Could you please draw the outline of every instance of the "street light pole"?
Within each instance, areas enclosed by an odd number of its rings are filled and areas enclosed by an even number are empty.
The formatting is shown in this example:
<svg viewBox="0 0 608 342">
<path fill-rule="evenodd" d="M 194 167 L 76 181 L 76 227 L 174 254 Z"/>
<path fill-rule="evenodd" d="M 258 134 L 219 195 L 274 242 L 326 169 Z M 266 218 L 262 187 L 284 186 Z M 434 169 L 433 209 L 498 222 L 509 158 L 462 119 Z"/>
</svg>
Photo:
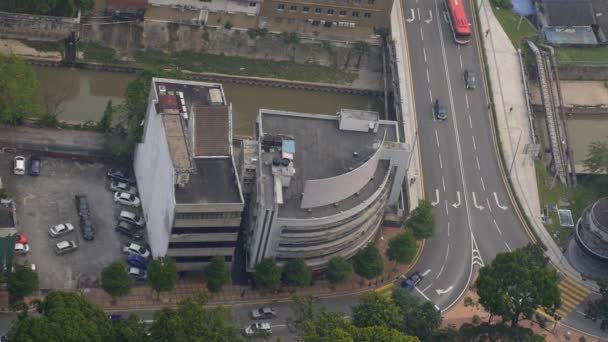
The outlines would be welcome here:
<svg viewBox="0 0 608 342">
<path fill-rule="evenodd" d="M 514 154 L 508 173 L 509 178 L 515 162 L 515 159 L 517 155 L 521 140 L 522 135 L 522 131 L 523 130 L 519 129 L 519 136 L 518 141 L 516 147 L 515 153 Z"/>
</svg>

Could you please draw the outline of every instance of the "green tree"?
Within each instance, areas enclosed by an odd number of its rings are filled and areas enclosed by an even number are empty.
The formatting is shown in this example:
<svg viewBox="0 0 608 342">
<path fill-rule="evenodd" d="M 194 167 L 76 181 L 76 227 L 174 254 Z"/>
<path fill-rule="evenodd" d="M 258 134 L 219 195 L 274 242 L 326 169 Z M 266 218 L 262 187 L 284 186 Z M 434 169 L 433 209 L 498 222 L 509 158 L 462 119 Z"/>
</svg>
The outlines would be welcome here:
<svg viewBox="0 0 608 342">
<path fill-rule="evenodd" d="M 441 312 L 435 308 L 433 303 L 426 301 L 415 310 L 410 310 L 404 313 L 403 324 L 401 331 L 407 334 L 410 334 L 416 336 L 422 340 L 426 340 L 428 337 L 437 332 L 441 324 L 442 320 Z"/>
<path fill-rule="evenodd" d="M 608 141 L 595 141 L 590 143 L 588 147 L 587 157 L 583 162 L 586 168 L 593 173 L 604 173 L 608 172 Z"/>
<path fill-rule="evenodd" d="M 512 327 L 516 327 L 521 318 L 530 319 L 537 308 L 541 308 L 549 314 L 553 314 L 560 305 L 560 295 L 557 284 L 559 279 L 555 272 L 547 268 L 548 259 L 544 257 L 543 252 L 539 245 L 530 244 L 526 246 L 507 253 L 499 253 L 490 265 L 481 268 L 478 278 L 475 283 L 480 299 L 479 303 L 493 315 L 501 316 L 505 322 L 510 320 Z"/>
<path fill-rule="evenodd" d="M 493 4 L 498 7 L 500 7 L 506 9 L 510 9 L 513 7 L 512 2 L 511 0 L 492 0 Z"/>
<path fill-rule="evenodd" d="M 31 295 L 38 288 L 39 284 L 38 274 L 26 265 L 16 264 L 14 267 L 14 271 L 10 273 L 7 278 L 7 289 L 9 293 L 9 302 L 11 306 L 15 308 L 21 305 L 24 297 Z"/>
<path fill-rule="evenodd" d="M 389 241 L 388 248 L 386 254 L 389 260 L 397 262 L 401 264 L 406 264 L 412 262 L 416 254 L 416 240 L 412 234 L 408 232 L 402 232 L 394 237 Z"/>
<path fill-rule="evenodd" d="M 465 323 L 458 329 L 450 327 L 437 333 L 425 340 L 425 342 L 450 342 L 473 341 L 506 341 L 529 342 L 545 342 L 544 336 L 537 335 L 530 329 L 517 326 L 513 327 L 508 326 L 503 323 L 492 324 L 488 323 L 477 325 Z"/>
<path fill-rule="evenodd" d="M 219 255 L 213 257 L 209 265 L 205 268 L 204 272 L 204 276 L 206 283 L 207 288 L 212 292 L 220 292 L 223 286 L 231 283 L 231 277 L 230 270 L 228 266 L 224 257 Z"/>
<path fill-rule="evenodd" d="M 84 341 L 97 342 L 114 341 L 114 331 L 111 323 L 104 312 L 79 293 L 72 292 L 52 291 L 39 304 L 39 315 L 31 316 L 24 314 L 18 316 L 17 320 L 13 323 L 7 336 L 9 341 L 46 342 L 51 341 Z"/>
<path fill-rule="evenodd" d="M 133 279 L 131 278 L 122 262 L 114 262 L 103 269 L 101 275 L 101 287 L 111 296 L 114 301 L 119 297 L 126 295 L 130 292 L 133 283 Z"/>
<path fill-rule="evenodd" d="M 283 268 L 282 272 L 283 278 L 286 283 L 291 286 L 297 286 L 301 287 L 310 285 L 312 278 L 312 271 L 310 267 L 305 263 L 304 259 L 300 258 L 291 259 L 287 262 Z"/>
<path fill-rule="evenodd" d="M 326 271 L 328 281 L 332 284 L 337 284 L 345 282 L 349 277 L 352 272 L 352 267 L 351 263 L 344 258 L 340 256 L 336 256 L 329 260 Z"/>
<path fill-rule="evenodd" d="M 410 216 L 406 223 L 406 228 L 411 229 L 415 238 L 418 239 L 426 239 L 432 237 L 434 233 L 435 227 L 433 212 L 433 207 L 430 202 L 424 200 L 420 200 L 417 208 L 411 212 Z"/>
<path fill-rule="evenodd" d="M 144 325 L 140 323 L 140 319 L 136 314 L 131 314 L 125 318 L 120 320 L 113 324 L 115 333 L 115 337 L 114 342 L 147 342 L 149 339 Z"/>
<path fill-rule="evenodd" d="M 362 327 L 381 326 L 394 329 L 400 329 L 402 322 L 402 313 L 400 309 L 388 299 L 380 295 L 378 292 L 373 291 L 360 296 L 358 304 L 352 307 L 353 324 L 358 327 Z"/>
<path fill-rule="evenodd" d="M 365 278 L 370 279 L 377 277 L 383 274 L 384 270 L 384 261 L 382 255 L 374 244 L 370 243 L 363 249 L 357 253 L 353 259 L 353 266 L 355 273 Z"/>
<path fill-rule="evenodd" d="M 163 256 L 151 261 L 148 266 L 147 275 L 147 282 L 157 294 L 159 296 L 161 291 L 162 292 L 170 291 L 174 289 L 177 278 L 177 266 L 173 258 L 167 256 Z"/>
<path fill-rule="evenodd" d="M 608 329 L 608 278 L 603 278 L 597 283 L 600 287 L 600 291 L 601 297 L 593 301 L 588 301 L 588 306 L 585 313 L 587 318 L 592 319 L 595 323 L 595 321 L 600 320 L 601 324 L 601 329 L 604 330 Z"/>
<path fill-rule="evenodd" d="M 222 306 L 218 306 L 210 308 L 204 306 L 207 302 L 206 296 L 200 296 L 195 298 L 189 298 L 180 303 L 176 309 L 168 308 L 158 311 L 154 315 L 154 322 L 150 328 L 151 340 L 156 341 L 173 341 L 188 342 L 209 341 L 224 342 L 243 341 L 239 334 L 239 328 L 229 323 L 232 319 L 230 310 Z"/>
<path fill-rule="evenodd" d="M 102 117 L 98 123 L 97 125 L 97 129 L 102 132 L 104 133 L 108 133 L 111 131 L 112 127 L 113 114 L 114 110 L 112 106 L 112 101 L 108 100 L 107 104 Z"/>
<path fill-rule="evenodd" d="M 412 293 L 400 287 L 393 287 L 391 295 L 392 302 L 401 309 L 404 314 L 410 311 L 416 311 L 420 304 L 420 299 L 412 294 Z"/>
<path fill-rule="evenodd" d="M 41 98 L 39 92 L 39 83 L 31 66 L 22 59 L 14 55 L 4 55 L 0 54 L 0 122 L 16 125 L 21 123 L 25 117 L 40 117 L 43 113 L 43 107 Z"/>
<path fill-rule="evenodd" d="M 276 259 L 272 257 L 264 259 L 256 265 L 255 269 L 254 278 L 256 288 L 269 289 L 276 290 L 280 286 L 281 278 L 281 271 L 280 267 L 276 263 Z"/>
<path fill-rule="evenodd" d="M 355 329 L 353 333 L 354 339 L 355 342 L 417 342 L 420 340 L 413 336 L 409 336 L 405 335 L 397 330 L 381 326 L 375 326 L 371 327 L 367 327 L 363 328 Z"/>
</svg>

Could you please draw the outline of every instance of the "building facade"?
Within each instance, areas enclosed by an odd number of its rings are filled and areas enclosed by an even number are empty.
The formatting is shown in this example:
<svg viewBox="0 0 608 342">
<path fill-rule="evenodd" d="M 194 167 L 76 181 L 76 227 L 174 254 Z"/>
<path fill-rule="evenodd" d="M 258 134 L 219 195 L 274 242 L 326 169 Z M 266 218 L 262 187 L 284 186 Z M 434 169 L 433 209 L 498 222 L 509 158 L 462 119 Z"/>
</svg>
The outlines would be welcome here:
<svg viewBox="0 0 608 342">
<path fill-rule="evenodd" d="M 594 259 L 606 264 L 608 264 L 608 198 L 602 198 L 585 210 L 576 227 L 575 239 L 580 248 L 588 255 Z"/>
<path fill-rule="evenodd" d="M 402 188 L 410 150 L 400 142 L 397 122 L 380 120 L 375 112 L 344 110 L 333 116 L 266 110 L 260 110 L 256 125 L 257 149 L 256 157 L 248 157 L 257 164 L 255 182 L 250 196 L 248 211 L 247 266 L 250 271 L 264 258 L 275 257 L 280 265 L 292 258 L 303 258 L 307 264 L 315 269 L 323 268 L 332 257 L 339 256 L 349 258 L 374 239 L 386 211 L 402 214 L 403 208 Z"/>
<path fill-rule="evenodd" d="M 261 5 L 259 17 L 259 25 L 272 31 L 289 32 L 297 32 L 304 35 L 313 36 L 333 37 L 342 40 L 351 38 L 353 40 L 370 38 L 376 35 L 377 30 L 389 27 L 390 12 L 393 4 L 393 0 L 265 0 Z"/>
<path fill-rule="evenodd" d="M 180 271 L 201 270 L 215 255 L 222 255 L 231 263 L 234 254 L 244 202 L 232 154 L 232 109 L 225 99 L 221 84 L 153 78 L 144 125 L 142 141 L 136 148 L 134 166 L 148 232 L 148 239 L 154 257 L 166 255 L 174 257 Z"/>
<path fill-rule="evenodd" d="M 257 16 L 260 10 L 262 0 L 148 0 L 151 6 L 168 6 L 177 9 L 202 10 L 202 11 L 214 13 L 215 12 L 221 12 L 229 14 L 243 14 L 253 16 Z M 205 15 L 208 13 L 202 13 Z"/>
</svg>

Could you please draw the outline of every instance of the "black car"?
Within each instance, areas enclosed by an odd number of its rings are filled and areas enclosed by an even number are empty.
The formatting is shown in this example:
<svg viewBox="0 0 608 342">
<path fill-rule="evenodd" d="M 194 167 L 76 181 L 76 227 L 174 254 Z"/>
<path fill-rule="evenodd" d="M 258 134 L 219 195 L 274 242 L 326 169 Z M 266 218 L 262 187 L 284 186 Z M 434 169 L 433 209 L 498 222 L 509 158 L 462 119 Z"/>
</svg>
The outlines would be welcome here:
<svg viewBox="0 0 608 342">
<path fill-rule="evenodd" d="M 415 272 L 412 274 L 406 279 L 401 283 L 401 287 L 407 289 L 411 290 L 415 288 L 422 280 L 424 276 L 418 272 Z"/>
<path fill-rule="evenodd" d="M 467 70 L 465 70 L 464 73 L 465 87 L 468 89 L 475 89 L 476 87 L 476 76 L 474 72 Z"/>
<path fill-rule="evenodd" d="M 447 118 L 447 111 L 445 107 L 441 104 L 440 104 L 438 99 L 437 98 L 433 107 L 434 114 L 436 119 L 442 121 L 446 120 Z"/>
<path fill-rule="evenodd" d="M 29 170 L 29 174 L 32 176 L 38 176 L 40 175 L 41 167 L 41 161 L 39 156 L 35 155 L 30 158 Z"/>
<path fill-rule="evenodd" d="M 84 195 L 76 195 L 75 198 L 76 206 L 78 213 L 80 217 L 85 217 L 89 215 L 90 211 L 88 201 L 86 196 Z"/>
<path fill-rule="evenodd" d="M 136 226 L 127 222 L 121 221 L 120 221 L 115 228 L 116 231 L 134 240 L 140 240 L 143 238 L 143 234 L 138 230 L 140 229 L 135 228 Z"/>
<path fill-rule="evenodd" d="M 88 217 L 82 216 L 81 215 L 80 222 L 80 226 L 84 241 L 85 240 L 90 241 L 94 240 L 95 236 L 94 228 L 92 223 Z"/>
<path fill-rule="evenodd" d="M 122 171 L 123 170 L 112 168 L 114 169 L 109 169 L 107 172 L 107 176 L 108 178 L 116 181 L 123 182 L 130 184 L 135 184 L 136 182 L 135 178 Z"/>
</svg>

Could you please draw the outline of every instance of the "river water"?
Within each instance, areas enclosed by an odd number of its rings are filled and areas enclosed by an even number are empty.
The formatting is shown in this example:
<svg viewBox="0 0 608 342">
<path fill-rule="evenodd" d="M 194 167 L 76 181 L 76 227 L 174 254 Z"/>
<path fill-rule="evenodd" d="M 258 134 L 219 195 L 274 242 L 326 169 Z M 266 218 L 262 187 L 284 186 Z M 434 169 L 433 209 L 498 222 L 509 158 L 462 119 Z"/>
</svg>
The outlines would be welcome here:
<svg viewBox="0 0 608 342">
<path fill-rule="evenodd" d="M 44 101 L 52 107 L 59 107 L 59 119 L 71 122 L 77 122 L 98 121 L 101 117 L 108 100 L 112 100 L 113 104 L 121 104 L 124 100 L 124 94 L 128 83 L 137 76 L 133 74 L 61 68 L 41 67 L 34 67 L 40 83 L 41 93 Z M 227 100 L 233 104 L 234 128 L 236 135 L 253 135 L 255 119 L 260 108 L 295 111 L 324 114 L 333 114 L 342 108 L 374 110 L 383 113 L 384 105 L 379 98 L 368 96 L 351 95 L 255 86 L 229 83 L 223 84 Z"/>
</svg>

